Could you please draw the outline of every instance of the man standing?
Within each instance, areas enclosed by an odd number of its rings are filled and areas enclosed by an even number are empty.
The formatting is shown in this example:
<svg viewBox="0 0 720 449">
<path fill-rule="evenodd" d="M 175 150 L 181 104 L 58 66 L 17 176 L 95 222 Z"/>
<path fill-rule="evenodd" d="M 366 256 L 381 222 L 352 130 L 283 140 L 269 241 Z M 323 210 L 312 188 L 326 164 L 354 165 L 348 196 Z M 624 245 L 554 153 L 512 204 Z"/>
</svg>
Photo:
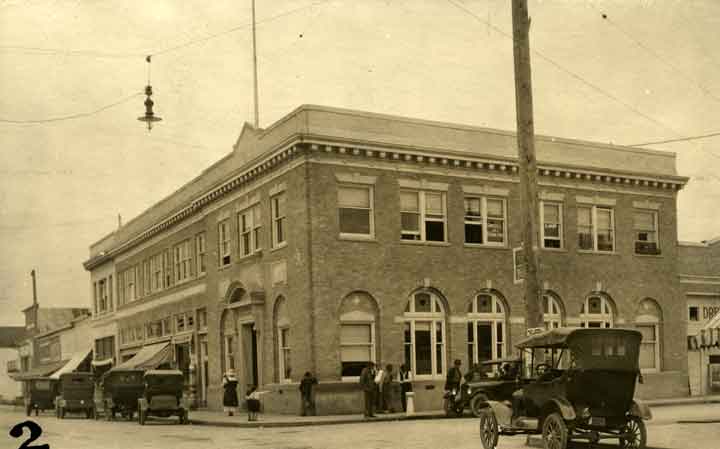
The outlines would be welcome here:
<svg viewBox="0 0 720 449">
<path fill-rule="evenodd" d="M 308 416 L 306 415 L 314 416 L 316 413 L 314 395 L 314 387 L 318 382 L 316 378 L 309 372 L 306 372 L 300 383 L 299 389 L 301 393 L 302 407 L 301 416 Z"/>
<path fill-rule="evenodd" d="M 362 370 L 359 382 L 363 390 L 364 398 L 364 416 L 367 418 L 371 418 L 375 417 L 374 412 L 376 386 L 375 379 L 376 375 L 373 362 L 368 362 L 367 366 Z"/>
</svg>

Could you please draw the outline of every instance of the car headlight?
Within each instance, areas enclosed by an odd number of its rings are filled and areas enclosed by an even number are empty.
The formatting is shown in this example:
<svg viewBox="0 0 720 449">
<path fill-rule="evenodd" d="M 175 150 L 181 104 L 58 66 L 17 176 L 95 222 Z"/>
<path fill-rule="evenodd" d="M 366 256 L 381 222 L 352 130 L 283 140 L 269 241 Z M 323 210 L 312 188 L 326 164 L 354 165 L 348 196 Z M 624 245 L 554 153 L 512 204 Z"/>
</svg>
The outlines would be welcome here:
<svg viewBox="0 0 720 449">
<path fill-rule="evenodd" d="M 580 411 L 580 417 L 584 419 L 586 419 L 590 418 L 591 415 L 589 407 L 583 407 Z"/>
</svg>

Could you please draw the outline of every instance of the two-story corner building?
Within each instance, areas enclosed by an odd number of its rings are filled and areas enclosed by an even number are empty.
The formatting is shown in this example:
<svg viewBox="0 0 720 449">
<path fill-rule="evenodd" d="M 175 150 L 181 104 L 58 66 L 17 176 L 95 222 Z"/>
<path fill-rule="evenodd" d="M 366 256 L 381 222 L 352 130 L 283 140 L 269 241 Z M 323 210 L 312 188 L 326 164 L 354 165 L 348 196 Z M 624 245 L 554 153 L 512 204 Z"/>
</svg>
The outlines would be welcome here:
<svg viewBox="0 0 720 449">
<path fill-rule="evenodd" d="M 687 311 L 685 316 L 687 320 L 688 352 L 688 365 L 691 395 L 720 394 L 720 237 L 712 240 L 701 242 L 681 242 L 679 246 L 678 274 L 687 302 Z"/>
<path fill-rule="evenodd" d="M 510 132 L 315 106 L 302 106 L 264 130 L 246 125 L 232 152 L 167 198 L 91 247 L 91 257 L 84 265 L 91 273 L 94 320 L 104 329 L 118 328 L 112 354 L 119 362 L 172 363 L 185 370 L 198 399 L 217 409 L 221 403 L 221 374 L 231 367 L 239 372 L 241 385 L 258 384 L 270 392 L 262 397 L 266 411 L 296 413 L 299 407 L 297 383 L 306 370 L 315 373 L 321 382 L 317 392 L 319 413 L 360 411 L 361 402 L 356 379 L 366 361 L 409 365 L 414 376 L 417 409 L 439 408 L 447 365 L 457 358 L 468 364 L 514 354 L 513 344 L 525 334 L 523 286 L 514 276 L 514 249 L 521 247 L 521 212 L 515 134 Z M 677 175 L 674 154 L 538 136 L 541 275 L 546 293 L 545 319 L 547 326 L 636 327 L 645 334 L 641 363 L 646 375 L 638 394 L 657 397 L 687 394 L 687 359 L 683 294 L 676 276 L 677 238 L 676 198 L 687 179 Z"/>
</svg>

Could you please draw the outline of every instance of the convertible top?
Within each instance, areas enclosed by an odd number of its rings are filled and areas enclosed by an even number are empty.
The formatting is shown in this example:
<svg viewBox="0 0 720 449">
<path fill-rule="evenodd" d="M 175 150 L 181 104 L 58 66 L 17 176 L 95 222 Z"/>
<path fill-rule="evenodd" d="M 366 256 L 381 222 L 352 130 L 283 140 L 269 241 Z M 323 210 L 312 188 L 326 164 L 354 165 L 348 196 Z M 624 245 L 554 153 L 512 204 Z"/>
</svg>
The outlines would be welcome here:
<svg viewBox="0 0 720 449">
<path fill-rule="evenodd" d="M 590 328 L 564 327 L 562 328 L 555 328 L 538 333 L 525 338 L 517 343 L 516 347 L 521 349 L 530 348 L 558 348 L 567 347 L 569 341 L 578 336 L 598 335 L 613 336 L 630 336 L 641 337 L 642 335 L 639 331 L 632 329 L 610 328 Z"/>
<path fill-rule="evenodd" d="M 517 357 L 505 357 L 503 358 L 502 358 L 487 360 L 480 362 L 481 365 L 488 365 L 504 363 L 517 363 L 522 361 L 523 360 Z"/>
</svg>

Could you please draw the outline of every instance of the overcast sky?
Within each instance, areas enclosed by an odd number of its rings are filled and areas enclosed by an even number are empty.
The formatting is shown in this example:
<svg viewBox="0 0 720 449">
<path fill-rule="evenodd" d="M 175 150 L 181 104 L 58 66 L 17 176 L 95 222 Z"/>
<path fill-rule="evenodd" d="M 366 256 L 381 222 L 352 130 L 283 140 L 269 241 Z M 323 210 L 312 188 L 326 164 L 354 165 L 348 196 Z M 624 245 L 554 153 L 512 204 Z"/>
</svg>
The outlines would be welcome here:
<svg viewBox="0 0 720 449">
<path fill-rule="evenodd" d="M 0 325 L 22 323 L 20 310 L 31 303 L 30 269 L 37 268 L 39 300 L 43 306 L 89 305 L 89 274 L 82 268 L 90 244 L 116 228 L 118 213 L 127 222 L 229 152 L 244 122 L 252 120 L 250 0 L 104 0 L 100 1 L 0 0 L 0 290 Z M 299 105 L 309 103 L 515 130 L 510 2 L 506 0 L 257 0 L 260 122 L 264 128 Z M 719 0 L 530 0 L 532 60 L 536 133 L 628 145 L 720 132 L 720 47 L 716 44 L 720 27 Z M 720 201 L 720 137 L 643 147 L 677 152 L 678 173 L 692 178 L 679 197 L 679 239 L 697 241 L 720 236 L 718 205 Z M 145 54 L 154 54 L 151 75 L 157 114 L 164 119 L 149 133 L 136 118 L 144 113 L 142 95 L 121 102 L 144 88 L 148 74 Z M 77 119 L 40 123 L 16 123 L 92 112 L 119 102 L 116 106 Z"/>
</svg>

